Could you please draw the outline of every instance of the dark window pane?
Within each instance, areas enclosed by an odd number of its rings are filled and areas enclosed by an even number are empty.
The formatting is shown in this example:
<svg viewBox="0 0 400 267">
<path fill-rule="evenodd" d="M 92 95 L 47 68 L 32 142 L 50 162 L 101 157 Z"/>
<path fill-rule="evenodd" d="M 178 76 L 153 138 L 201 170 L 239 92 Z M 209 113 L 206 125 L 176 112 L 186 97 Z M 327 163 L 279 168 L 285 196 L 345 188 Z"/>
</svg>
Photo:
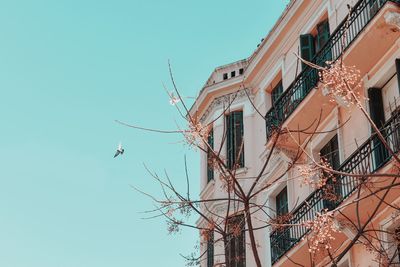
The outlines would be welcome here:
<svg viewBox="0 0 400 267">
<path fill-rule="evenodd" d="M 315 54 L 314 37 L 310 34 L 303 34 L 305 35 L 300 35 L 300 48 L 301 56 L 304 60 L 311 61 L 313 58 Z M 303 71 L 307 65 L 303 63 L 302 62 Z"/>
<path fill-rule="evenodd" d="M 283 92 L 283 90 L 282 81 L 280 81 L 275 87 L 272 91 L 271 94 L 272 105 L 275 106 L 276 102 Z"/>
<path fill-rule="evenodd" d="M 214 265 L 214 233 L 211 231 L 209 234 L 207 242 L 207 267 L 213 267 Z"/>
<path fill-rule="evenodd" d="M 288 213 L 288 200 L 287 187 L 285 187 L 276 197 L 276 212 L 277 216 L 280 216 Z"/>
<path fill-rule="evenodd" d="M 227 164 L 228 168 L 233 169 L 236 163 L 238 164 L 238 168 L 244 167 L 244 147 L 242 147 L 243 137 L 243 111 L 235 111 L 226 116 L 227 134 Z"/>
<path fill-rule="evenodd" d="M 334 170 L 338 169 L 340 165 L 340 161 L 338 145 L 338 139 L 336 134 L 320 151 L 320 156 L 326 160 Z"/>
<path fill-rule="evenodd" d="M 214 179 L 214 169 L 212 165 L 212 152 L 209 148 L 207 154 L 207 182 L 208 182 Z M 211 129 L 208 136 L 208 143 L 209 145 L 213 150 L 214 146 L 214 137 L 213 128 L 211 128 Z"/>
<path fill-rule="evenodd" d="M 316 53 L 320 52 L 316 63 L 322 66 L 326 66 L 326 61 L 331 61 L 332 59 L 332 53 L 330 48 L 328 47 L 324 48 L 325 44 L 327 43 L 330 37 L 329 21 L 325 20 L 317 25 L 317 33 L 318 31 L 316 38 Z M 324 49 L 322 50 L 323 47 Z"/>
<path fill-rule="evenodd" d="M 227 267 L 245 267 L 246 258 L 245 255 L 245 231 L 244 233 L 245 225 L 244 215 L 238 215 L 228 219 L 228 233 L 229 233 L 227 242 L 226 247 L 227 258 L 228 262 L 227 263 Z"/>
<path fill-rule="evenodd" d="M 342 197 L 342 186 L 339 178 L 324 171 L 324 175 L 327 179 L 327 183 L 325 187 L 323 198 L 324 208 L 330 210 L 334 209 L 338 204 Z M 330 165 L 332 169 L 337 170 L 340 166 L 340 159 L 339 155 L 338 138 L 336 134 L 320 151 L 320 156 Z"/>
<path fill-rule="evenodd" d="M 321 50 L 322 47 L 326 44 L 330 37 L 329 21 L 327 20 L 325 20 L 317 25 L 317 34 L 316 39 L 317 43 L 316 46 L 316 50 L 317 52 Z"/>
</svg>

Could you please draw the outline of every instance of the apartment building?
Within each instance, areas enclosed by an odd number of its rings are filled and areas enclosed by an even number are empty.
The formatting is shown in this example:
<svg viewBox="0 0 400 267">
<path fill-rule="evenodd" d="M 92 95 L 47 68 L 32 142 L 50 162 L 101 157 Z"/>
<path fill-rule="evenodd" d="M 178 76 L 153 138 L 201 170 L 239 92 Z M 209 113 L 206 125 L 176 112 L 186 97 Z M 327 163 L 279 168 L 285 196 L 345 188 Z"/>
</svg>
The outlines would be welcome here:
<svg viewBox="0 0 400 267">
<path fill-rule="evenodd" d="M 361 104 L 378 127 L 395 154 L 400 150 L 399 108 L 400 72 L 400 1 L 386 0 L 292 0 L 270 32 L 249 58 L 216 68 L 202 89 L 190 111 L 203 124 L 210 124 L 209 143 L 211 147 L 219 147 L 229 169 L 235 166 L 236 177 L 246 190 L 254 177 L 258 175 L 273 146 L 274 127 L 305 130 L 277 145 L 266 169 L 257 185 L 261 187 L 270 183 L 256 198 L 257 202 L 268 208 L 268 212 L 255 211 L 253 220 L 258 251 L 262 266 L 325 266 L 329 260 L 327 255 L 320 255 L 311 260 L 307 238 L 309 231 L 302 223 L 315 217 L 317 212 L 342 207 L 343 216 L 355 220 L 367 220 L 379 198 L 370 198 L 358 204 L 357 210 L 364 213 L 355 215 L 355 207 L 349 204 L 360 192 L 357 177 L 338 175 L 333 191 L 339 197 L 335 200 L 326 200 L 324 188 L 302 183 L 300 170 L 296 167 L 286 171 L 299 146 L 303 145 L 309 156 L 317 159 L 324 157 L 332 168 L 344 173 L 395 173 L 393 157 L 378 139 L 360 106 L 344 103 L 329 96 L 329 89 L 321 81 L 317 70 L 299 60 L 297 55 L 320 66 L 326 66 L 326 61 L 340 61 L 347 66 L 354 66 L 359 70 L 361 85 L 357 90 Z M 205 258 L 201 263 L 202 267 L 219 266 L 224 260 L 227 252 L 227 266 L 257 266 L 249 242 L 248 232 L 236 236 L 228 248 L 213 234 L 201 248 Z M 378 209 L 371 223 L 381 230 L 382 240 L 393 240 L 388 233 L 400 226 L 400 221 L 393 215 L 400 204 L 400 191 L 394 190 L 385 195 L 385 205 Z M 208 153 L 201 152 L 201 199 L 217 199 L 226 196 L 219 174 L 210 165 Z M 365 245 L 355 243 L 336 264 L 341 267 L 372 266 L 381 266 L 376 257 Z M 332 243 L 332 253 L 338 254 L 357 235 L 352 228 L 342 224 Z M 264 226 L 272 218 L 290 213 L 286 228 L 280 230 Z M 208 205 L 209 212 L 220 214 L 226 212 L 226 202 Z M 245 220 L 239 209 L 232 209 L 230 220 Z M 312 164 L 311 159 L 304 155 L 297 164 Z M 400 266 L 395 264 L 397 249 L 392 247 L 392 266 Z M 311 137 L 306 129 L 313 129 L 319 133 Z M 197 226 L 202 227 L 206 222 L 200 217 Z M 280 176 L 278 183 L 271 183 Z"/>
</svg>

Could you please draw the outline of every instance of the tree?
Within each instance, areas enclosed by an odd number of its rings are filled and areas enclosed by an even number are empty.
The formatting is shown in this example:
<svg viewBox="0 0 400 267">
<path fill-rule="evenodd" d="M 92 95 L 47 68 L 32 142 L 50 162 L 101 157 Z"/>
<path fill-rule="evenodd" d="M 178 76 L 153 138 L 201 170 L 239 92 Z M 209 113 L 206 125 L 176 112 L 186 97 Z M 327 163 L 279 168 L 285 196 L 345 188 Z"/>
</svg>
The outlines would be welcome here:
<svg viewBox="0 0 400 267">
<path fill-rule="evenodd" d="M 390 210 L 396 220 L 399 216 L 400 207 L 391 203 L 400 188 L 400 159 L 397 153 L 400 149 L 400 115 L 396 109 L 392 120 L 382 126 L 378 126 L 363 105 L 364 98 L 359 94 L 360 84 L 360 75 L 355 67 L 346 66 L 341 58 L 333 62 L 326 61 L 324 68 L 299 58 L 302 62 L 319 72 L 319 86 L 325 88 L 331 100 L 339 105 L 352 106 L 360 110 L 370 125 L 373 133 L 365 144 L 369 153 L 365 153 L 355 169 L 337 169 L 326 154 L 317 159 L 310 152 L 313 148 L 313 141 L 316 137 L 328 133 L 320 130 L 322 114 L 317 115 L 313 123 L 304 128 L 291 129 L 279 123 L 272 126 L 271 136 L 266 156 L 255 176 L 247 177 L 238 172 L 242 165 L 242 158 L 244 151 L 244 138 L 232 139 L 228 130 L 235 119 L 223 119 L 223 135 L 218 137 L 212 135 L 212 125 L 218 119 L 228 117 L 232 112 L 231 107 L 239 93 L 245 92 L 248 100 L 261 118 L 265 119 L 251 98 L 257 92 L 247 89 L 245 81 L 237 92 L 233 93 L 220 114 L 211 122 L 204 125 L 194 111 L 190 110 L 175 83 L 170 65 L 170 75 L 174 90 L 170 95 L 170 103 L 176 107 L 177 111 L 187 122 L 187 129 L 178 129 L 174 131 L 164 131 L 160 129 L 146 129 L 134 125 L 124 124 L 130 127 L 148 131 L 155 131 L 161 134 L 171 133 L 180 134 L 188 145 L 207 155 L 209 169 L 223 186 L 224 194 L 217 198 L 194 199 L 190 192 L 190 179 L 185 159 L 184 166 L 187 188 L 186 192 L 179 192 L 168 175 L 162 178 L 149 170 L 150 174 L 160 186 L 164 199 L 155 198 L 151 193 L 136 189 L 152 199 L 157 206 L 152 212 L 154 217 L 165 217 L 169 232 L 174 233 L 179 231 L 180 227 L 188 227 L 200 231 L 201 246 L 206 249 L 187 257 L 188 265 L 195 265 L 211 257 L 210 250 L 219 245 L 223 260 L 215 262 L 213 266 L 243 266 L 245 250 L 249 248 L 256 266 L 261 267 L 260 249 L 255 233 L 268 227 L 277 237 L 277 242 L 271 245 L 271 250 L 281 257 L 281 250 L 292 246 L 301 240 L 292 238 L 292 230 L 297 228 L 301 233 L 296 236 L 306 240 L 309 250 L 309 262 L 298 262 L 288 256 L 288 260 L 299 266 L 314 266 L 318 264 L 336 266 L 349 250 L 355 246 L 361 245 L 375 255 L 376 262 L 381 266 L 388 266 L 398 263 L 399 247 L 400 242 L 399 229 L 385 230 L 375 224 L 383 210 Z M 295 218 L 296 209 L 279 212 L 262 198 L 262 194 L 270 188 L 284 181 L 291 172 L 298 172 L 301 176 L 289 178 L 299 180 L 306 186 L 311 186 L 320 197 L 319 203 L 306 200 L 303 204 L 310 216 L 306 218 Z M 290 150 L 286 169 L 268 181 L 264 179 L 271 167 L 276 151 L 287 147 L 288 143 L 295 144 Z M 392 159 L 391 168 L 382 172 L 376 172 L 377 158 Z M 335 241 L 339 234 L 346 234 L 348 242 L 338 245 Z M 195 215 L 201 218 L 202 224 L 189 224 L 188 218 Z M 235 148 L 224 153 L 227 143 L 234 143 Z M 219 138 L 217 146 L 210 142 L 210 137 Z M 276 120 L 280 122 L 281 113 L 275 112 Z M 352 121 L 349 120 L 333 130 L 337 130 Z M 267 220 L 259 218 L 258 213 L 267 216 Z M 366 203 L 370 204 L 368 213 L 364 210 Z M 248 236 L 249 243 L 244 244 L 244 235 Z M 255 227 L 255 221 L 262 222 L 262 226 Z M 388 239 L 381 234 L 392 236 Z"/>
</svg>

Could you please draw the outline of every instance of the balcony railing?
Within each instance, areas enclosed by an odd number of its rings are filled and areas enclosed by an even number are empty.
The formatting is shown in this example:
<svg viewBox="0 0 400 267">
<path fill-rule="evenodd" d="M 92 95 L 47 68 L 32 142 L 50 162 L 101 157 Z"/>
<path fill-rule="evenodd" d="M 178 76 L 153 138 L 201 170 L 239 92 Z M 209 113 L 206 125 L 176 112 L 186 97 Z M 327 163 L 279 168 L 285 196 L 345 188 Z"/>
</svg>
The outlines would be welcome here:
<svg viewBox="0 0 400 267">
<path fill-rule="evenodd" d="M 301 224 L 314 218 L 316 212 L 325 209 L 331 210 L 337 207 L 358 188 L 360 179 L 350 176 L 341 176 L 336 176 L 336 180 L 334 184 L 329 184 L 315 191 L 291 213 L 291 218 L 287 223 L 291 225 L 282 230 L 276 230 L 270 234 L 272 264 L 278 261 L 282 256 L 299 242 L 307 234 L 308 229 Z M 367 140 L 351 155 L 339 166 L 338 171 L 352 174 L 374 173 L 387 163 L 392 157 L 379 139 L 375 134 Z M 386 123 L 381 131 L 387 142 L 395 153 L 400 152 L 400 112 L 396 112 Z M 336 201 L 326 196 L 333 192 L 337 197 Z"/>
<path fill-rule="evenodd" d="M 326 44 L 319 50 L 311 61 L 318 65 L 324 65 L 327 60 L 335 61 L 341 56 L 375 16 L 386 2 L 391 2 L 400 3 L 400 0 L 361 0 L 353 7 L 348 20 L 348 16 L 342 21 L 331 35 Z M 286 120 L 295 110 L 317 84 L 319 80 L 318 72 L 307 65 L 304 70 L 300 73 L 294 81 L 282 94 L 275 102 L 273 107 L 265 114 L 266 125 L 267 141 L 272 136 L 273 129 L 283 124 Z"/>
</svg>

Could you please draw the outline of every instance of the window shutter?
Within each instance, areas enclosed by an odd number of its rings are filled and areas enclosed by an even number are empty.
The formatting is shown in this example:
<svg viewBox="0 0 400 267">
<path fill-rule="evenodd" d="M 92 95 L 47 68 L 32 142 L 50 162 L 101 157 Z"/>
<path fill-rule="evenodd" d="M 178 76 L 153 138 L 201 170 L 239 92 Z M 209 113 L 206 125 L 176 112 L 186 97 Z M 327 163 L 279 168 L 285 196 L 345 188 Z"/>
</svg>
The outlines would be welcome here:
<svg viewBox="0 0 400 267">
<path fill-rule="evenodd" d="M 275 113 L 276 117 L 274 121 L 274 123 L 277 127 L 283 119 L 283 108 L 282 101 L 280 105 L 277 102 L 278 98 L 282 95 L 283 91 L 283 87 L 282 82 L 281 80 L 276 87 L 272 90 L 271 95 L 271 99 L 272 105 L 275 109 Z"/>
<path fill-rule="evenodd" d="M 239 159 L 238 161 L 239 167 L 244 167 L 244 143 L 241 151 L 241 148 L 243 140 L 244 129 L 243 128 L 243 113 L 242 111 L 238 111 L 234 113 L 235 117 L 235 147 L 234 156 L 234 160 L 235 162 L 238 157 Z M 240 154 L 239 156 L 239 152 L 241 152 Z"/>
<path fill-rule="evenodd" d="M 213 231 L 209 231 L 208 235 L 207 248 L 207 267 L 213 267 L 214 265 L 214 233 Z"/>
<path fill-rule="evenodd" d="M 233 168 L 240 151 L 243 138 L 244 131 L 243 126 L 243 111 L 236 111 L 231 113 L 226 117 L 227 131 L 227 167 L 231 169 Z M 244 167 L 244 149 L 241 150 L 240 156 L 238 161 L 239 167 Z"/>
<path fill-rule="evenodd" d="M 385 0 L 371 0 L 369 1 L 370 9 L 370 15 L 371 17 L 375 15 L 379 9 L 385 2 Z"/>
<path fill-rule="evenodd" d="M 288 213 L 288 200 L 287 187 L 285 187 L 276 197 L 276 212 L 277 216 L 280 216 Z"/>
<path fill-rule="evenodd" d="M 370 115 L 373 121 L 376 125 L 379 129 L 380 128 L 384 125 L 385 121 L 384 109 L 383 105 L 382 92 L 380 88 L 369 88 L 368 91 L 369 105 L 370 111 Z"/>
<path fill-rule="evenodd" d="M 207 182 L 209 182 L 214 179 L 214 170 L 211 164 L 210 165 L 211 156 L 211 152 L 212 151 L 208 150 L 207 155 Z M 209 133 L 208 136 L 208 143 L 212 150 L 213 148 L 214 150 L 214 135 L 213 128 L 211 128 Z"/>
<path fill-rule="evenodd" d="M 329 21 L 325 20 L 317 25 L 317 31 L 318 33 L 316 37 L 317 41 L 316 48 L 317 53 L 320 52 L 318 56 L 318 58 L 315 63 L 319 65 L 324 66 L 326 65 L 326 61 L 330 61 L 332 60 L 332 56 L 331 47 L 330 48 L 328 44 L 328 47 L 324 48 L 324 47 L 327 43 L 330 37 Z"/>
<path fill-rule="evenodd" d="M 326 20 L 317 25 L 317 31 L 318 33 L 316 39 L 317 37 L 317 46 L 316 50 L 317 52 L 321 50 L 321 49 L 327 42 L 330 36 L 329 22 L 330 21 Z"/>
<path fill-rule="evenodd" d="M 227 262 L 226 266 L 231 267 L 246 267 L 246 257 L 245 234 L 245 220 L 243 215 L 236 215 L 228 219 L 228 233 L 229 235 L 227 239 L 227 243 L 225 246 L 225 250 L 227 258 Z M 240 228 L 240 234 L 236 235 L 237 234 L 233 234 L 239 230 Z"/>
<path fill-rule="evenodd" d="M 315 54 L 314 37 L 310 34 L 303 34 L 305 35 L 300 35 L 300 46 L 301 56 L 304 60 L 311 61 L 313 58 Z M 305 69 L 307 65 L 303 63 L 302 64 L 303 71 Z"/>
<path fill-rule="evenodd" d="M 335 200 L 332 200 L 326 197 L 323 201 L 323 207 L 329 210 L 336 208 L 339 202 L 337 201 L 343 196 L 342 189 L 342 185 L 341 181 L 337 176 L 337 179 L 332 179 L 332 174 L 326 173 L 328 172 L 323 172 L 326 177 L 328 178 L 327 183 L 327 189 L 331 188 L 322 194 L 325 194 L 333 193 L 339 198 Z M 338 142 L 338 138 L 336 134 L 320 151 L 320 156 L 326 160 L 334 170 L 339 169 L 340 165 L 339 149 Z"/>
<path fill-rule="evenodd" d="M 233 128 L 232 117 L 233 119 L 232 113 L 226 116 L 226 126 L 227 134 L 226 132 L 227 146 L 227 166 L 230 170 L 232 167 L 232 152 L 234 148 L 233 143 Z"/>
<path fill-rule="evenodd" d="M 271 95 L 272 105 L 275 106 L 277 100 L 281 95 L 283 93 L 283 89 L 282 82 L 281 80 L 276 87 L 272 90 Z"/>
<path fill-rule="evenodd" d="M 324 158 L 330 164 L 333 169 L 337 170 L 340 166 L 339 148 L 338 145 L 338 138 L 336 134 L 320 151 L 320 156 Z"/>
<path fill-rule="evenodd" d="M 384 126 L 385 120 L 384 107 L 383 105 L 382 92 L 380 88 L 369 88 L 368 93 L 370 113 L 371 118 L 378 128 L 382 128 Z M 388 152 L 379 138 L 375 135 L 373 142 L 373 149 L 374 153 L 373 162 L 375 169 L 379 168 L 385 161 L 389 156 Z M 385 136 L 384 130 L 382 129 L 383 135 Z"/>
</svg>

